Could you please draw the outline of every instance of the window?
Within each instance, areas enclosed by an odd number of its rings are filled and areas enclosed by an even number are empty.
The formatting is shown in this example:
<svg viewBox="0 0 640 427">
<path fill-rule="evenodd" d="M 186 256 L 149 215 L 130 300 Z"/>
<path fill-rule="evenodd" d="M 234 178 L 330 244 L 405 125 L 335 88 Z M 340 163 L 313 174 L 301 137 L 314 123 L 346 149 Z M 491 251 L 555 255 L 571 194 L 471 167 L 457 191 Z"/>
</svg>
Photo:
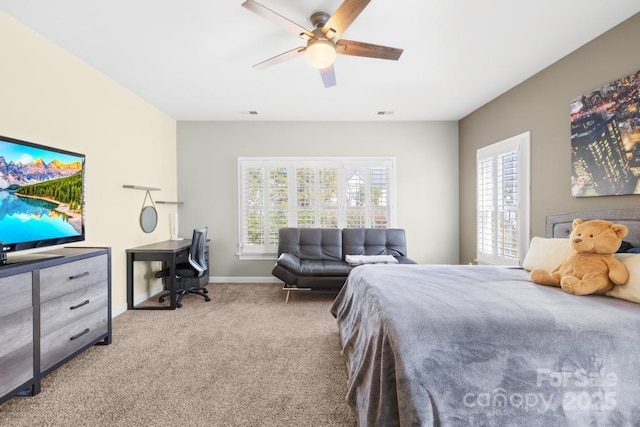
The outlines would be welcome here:
<svg viewBox="0 0 640 427">
<path fill-rule="evenodd" d="M 522 264 L 529 244 L 529 210 L 530 174 L 529 170 L 530 156 L 530 131 L 477 150 L 477 262 L 489 264 Z"/>
<path fill-rule="evenodd" d="M 240 217 L 239 256 L 243 259 L 273 258 L 277 251 L 279 227 L 353 228 L 358 227 L 387 228 L 394 227 L 395 159 L 391 158 L 238 158 Z"/>
</svg>

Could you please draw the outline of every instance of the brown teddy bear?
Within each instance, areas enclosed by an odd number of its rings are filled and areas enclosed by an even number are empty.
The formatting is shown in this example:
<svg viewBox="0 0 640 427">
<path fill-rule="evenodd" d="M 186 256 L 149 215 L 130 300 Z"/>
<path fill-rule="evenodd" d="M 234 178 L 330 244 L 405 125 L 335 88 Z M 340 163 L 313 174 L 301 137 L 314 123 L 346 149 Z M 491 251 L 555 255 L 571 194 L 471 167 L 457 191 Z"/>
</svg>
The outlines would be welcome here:
<svg viewBox="0 0 640 427">
<path fill-rule="evenodd" d="M 576 295 L 599 294 L 604 294 L 613 288 L 613 286 L 625 284 L 629 278 L 629 274 L 623 263 L 612 256 L 621 245 L 622 240 L 628 233 L 627 227 L 621 224 L 614 224 L 608 221 L 598 220 L 584 221 L 580 219 L 575 219 L 570 237 L 570 243 L 575 253 L 565 260 L 550 274 L 540 268 L 536 268 L 531 271 L 531 280 L 535 283 L 552 286 L 560 287 L 567 293 Z"/>
</svg>

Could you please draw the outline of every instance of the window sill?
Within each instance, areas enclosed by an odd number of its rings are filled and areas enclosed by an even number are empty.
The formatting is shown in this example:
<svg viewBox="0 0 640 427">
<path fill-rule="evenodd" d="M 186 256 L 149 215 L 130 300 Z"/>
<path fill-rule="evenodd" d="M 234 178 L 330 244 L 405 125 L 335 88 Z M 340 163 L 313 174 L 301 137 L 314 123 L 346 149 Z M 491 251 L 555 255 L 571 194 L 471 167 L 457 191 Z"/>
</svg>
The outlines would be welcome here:
<svg viewBox="0 0 640 427">
<path fill-rule="evenodd" d="M 239 260 L 242 261 L 274 261 L 278 258 L 276 254 L 235 254 L 237 255 Z"/>
</svg>

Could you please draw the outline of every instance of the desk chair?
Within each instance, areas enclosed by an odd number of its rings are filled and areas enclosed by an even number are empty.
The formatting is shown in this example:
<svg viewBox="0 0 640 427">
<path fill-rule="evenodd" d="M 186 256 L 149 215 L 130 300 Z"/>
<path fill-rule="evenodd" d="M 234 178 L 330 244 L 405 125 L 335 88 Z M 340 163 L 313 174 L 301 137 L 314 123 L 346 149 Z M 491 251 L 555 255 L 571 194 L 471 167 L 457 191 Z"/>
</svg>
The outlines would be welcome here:
<svg viewBox="0 0 640 427">
<path fill-rule="evenodd" d="M 208 269 L 205 250 L 207 235 L 207 227 L 200 229 L 194 229 L 192 240 L 187 263 L 181 263 L 176 265 L 176 281 L 179 285 L 175 291 L 177 295 L 176 304 L 177 307 L 182 307 L 182 298 L 186 295 L 190 293 L 196 294 L 204 297 L 207 302 L 211 300 L 207 289 L 199 286 L 199 279 L 202 278 Z M 159 302 L 164 302 L 166 297 L 170 295 L 170 291 L 159 297 Z M 190 283 L 195 283 L 195 286 L 189 286 Z"/>
</svg>

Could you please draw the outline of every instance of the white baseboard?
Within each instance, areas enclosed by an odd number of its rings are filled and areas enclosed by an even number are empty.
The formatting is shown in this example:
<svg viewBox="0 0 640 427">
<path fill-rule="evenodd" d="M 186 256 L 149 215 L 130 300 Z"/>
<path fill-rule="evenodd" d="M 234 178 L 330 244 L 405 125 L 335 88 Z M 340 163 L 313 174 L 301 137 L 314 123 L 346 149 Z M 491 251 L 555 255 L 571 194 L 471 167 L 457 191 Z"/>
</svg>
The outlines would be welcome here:
<svg viewBox="0 0 640 427">
<path fill-rule="evenodd" d="M 126 303 L 122 304 L 120 304 L 120 305 L 116 307 L 112 307 L 112 318 L 114 318 L 121 314 L 122 314 L 128 310 L 128 304 Z"/>
<path fill-rule="evenodd" d="M 134 306 L 138 304 L 163 291 L 163 286 L 164 285 L 160 284 L 141 294 L 134 298 Z M 119 315 L 127 311 L 128 309 L 128 304 L 124 303 L 116 307 L 112 307 L 112 319 Z"/>
<path fill-rule="evenodd" d="M 236 283 L 240 284 L 249 283 L 267 283 L 282 284 L 282 281 L 274 277 L 237 277 L 229 277 L 213 276 L 209 276 L 209 283 Z"/>
<path fill-rule="evenodd" d="M 163 286 L 162 284 L 158 284 L 145 293 L 141 294 L 134 298 L 134 306 L 139 304 L 145 301 L 151 297 L 163 291 Z"/>
</svg>

